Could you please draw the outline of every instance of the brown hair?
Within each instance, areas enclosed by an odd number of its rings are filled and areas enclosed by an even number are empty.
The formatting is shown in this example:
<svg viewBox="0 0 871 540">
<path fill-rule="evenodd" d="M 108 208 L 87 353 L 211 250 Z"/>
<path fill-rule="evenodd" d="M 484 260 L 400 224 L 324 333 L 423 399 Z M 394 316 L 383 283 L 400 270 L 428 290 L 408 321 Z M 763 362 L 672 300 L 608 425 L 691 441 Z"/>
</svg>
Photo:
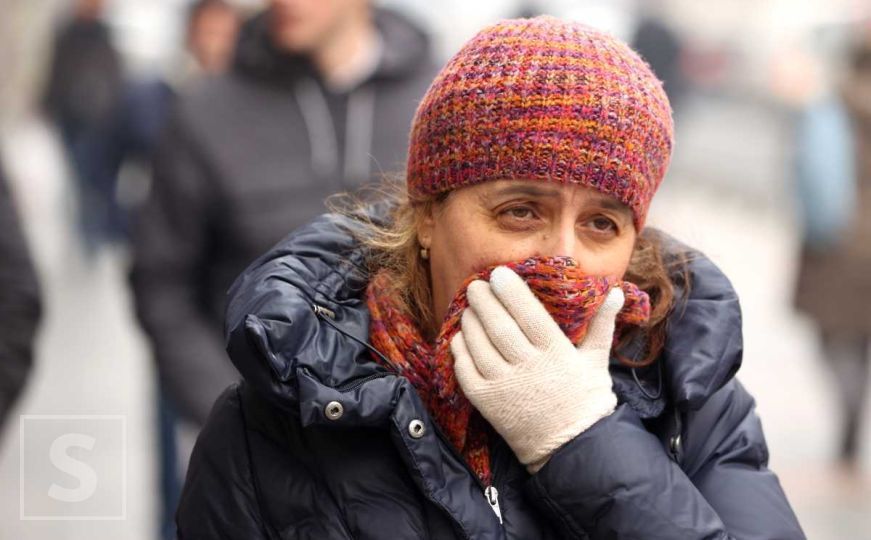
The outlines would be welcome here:
<svg viewBox="0 0 871 540">
<path fill-rule="evenodd" d="M 368 249 L 367 266 L 370 273 L 385 270 L 390 278 L 389 286 L 400 305 L 424 333 L 436 326 L 433 313 L 429 269 L 420 255 L 421 246 L 418 241 L 417 232 L 424 216 L 447 197 L 448 192 L 418 201 L 412 201 L 405 188 L 405 181 L 398 177 L 387 178 L 380 186 L 361 191 L 358 195 L 341 194 L 330 198 L 327 205 L 334 211 L 352 218 L 359 229 L 352 231 Z M 624 279 L 633 283 L 649 295 L 652 309 L 648 324 L 642 328 L 637 327 L 624 334 L 618 344 L 618 350 L 636 339 L 645 339 L 645 346 L 640 358 L 630 358 L 617 354 L 619 361 L 630 367 L 644 367 L 654 362 L 665 344 L 667 316 L 675 304 L 675 280 L 689 286 L 685 253 L 664 255 L 661 233 L 648 227 L 638 236 Z M 386 221 L 378 221 L 371 212 L 373 204 L 388 204 L 390 209 Z"/>
</svg>

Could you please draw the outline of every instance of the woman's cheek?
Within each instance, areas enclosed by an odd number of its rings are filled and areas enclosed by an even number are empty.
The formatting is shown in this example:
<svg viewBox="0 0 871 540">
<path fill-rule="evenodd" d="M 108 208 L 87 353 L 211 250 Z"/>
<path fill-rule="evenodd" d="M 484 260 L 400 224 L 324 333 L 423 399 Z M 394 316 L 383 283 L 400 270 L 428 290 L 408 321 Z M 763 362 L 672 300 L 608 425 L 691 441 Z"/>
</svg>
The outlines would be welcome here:
<svg viewBox="0 0 871 540">
<path fill-rule="evenodd" d="M 476 273 L 491 267 L 497 264 L 512 262 L 524 258 L 523 253 L 525 251 L 509 244 L 492 240 L 480 243 L 474 252 L 475 256 L 467 267 L 471 270 L 468 274 Z"/>
</svg>

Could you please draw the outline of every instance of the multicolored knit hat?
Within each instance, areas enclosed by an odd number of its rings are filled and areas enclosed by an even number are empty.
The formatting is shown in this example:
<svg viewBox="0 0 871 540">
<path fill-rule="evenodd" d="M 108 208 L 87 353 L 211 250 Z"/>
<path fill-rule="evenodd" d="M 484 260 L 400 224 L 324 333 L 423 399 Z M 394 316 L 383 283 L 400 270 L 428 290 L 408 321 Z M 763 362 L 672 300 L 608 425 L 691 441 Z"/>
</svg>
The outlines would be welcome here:
<svg viewBox="0 0 871 540">
<path fill-rule="evenodd" d="M 482 30 L 453 57 L 434 80 L 418 108 L 412 126 L 407 167 L 408 192 L 415 199 L 490 180 L 521 179 L 580 184 L 614 197 L 632 209 L 636 229 L 642 229 L 651 199 L 668 169 L 673 141 L 672 111 L 662 85 L 648 66 L 631 48 L 613 37 L 584 25 L 545 16 L 528 19 L 505 20 Z"/>
</svg>

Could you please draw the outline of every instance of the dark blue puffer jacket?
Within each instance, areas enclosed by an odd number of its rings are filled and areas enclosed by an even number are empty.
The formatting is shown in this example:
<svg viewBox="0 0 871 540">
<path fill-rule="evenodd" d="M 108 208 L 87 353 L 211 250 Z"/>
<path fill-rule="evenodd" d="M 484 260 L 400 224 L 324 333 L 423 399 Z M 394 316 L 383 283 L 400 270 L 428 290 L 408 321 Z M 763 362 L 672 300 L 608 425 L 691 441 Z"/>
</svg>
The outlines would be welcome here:
<svg viewBox="0 0 871 540">
<path fill-rule="evenodd" d="M 491 452 L 501 523 L 475 478 L 445 443 L 411 384 L 371 361 L 367 347 L 368 315 L 362 295 L 366 285 L 362 250 L 341 225 L 344 218 L 328 215 L 295 232 L 249 268 L 231 288 L 227 316 L 227 349 L 245 381 L 227 390 L 216 404 L 194 450 L 177 517 L 180 539 L 516 539 L 597 538 L 690 539 L 795 539 L 804 537 L 775 475 L 767 467 L 768 453 L 752 398 L 734 377 L 742 355 L 741 316 L 737 298 L 726 277 L 709 261 L 697 253 L 690 264 L 691 286 L 671 318 L 666 348 L 657 365 L 634 374 L 615 362 L 611 370 L 620 404 L 616 411 L 558 450 L 543 469 L 531 477 L 497 437 Z M 423 433 L 408 429 L 414 420 L 424 423 Z"/>
</svg>

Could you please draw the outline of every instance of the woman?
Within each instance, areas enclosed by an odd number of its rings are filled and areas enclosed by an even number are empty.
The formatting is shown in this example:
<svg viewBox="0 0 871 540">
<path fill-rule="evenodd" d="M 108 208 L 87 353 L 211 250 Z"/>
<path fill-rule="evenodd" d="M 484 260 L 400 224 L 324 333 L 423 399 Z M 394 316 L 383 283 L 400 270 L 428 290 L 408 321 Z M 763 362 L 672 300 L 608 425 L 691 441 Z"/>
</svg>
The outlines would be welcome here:
<svg viewBox="0 0 871 540">
<path fill-rule="evenodd" d="M 643 227 L 650 201 L 666 170 L 673 140 L 670 110 L 661 86 L 641 59 L 621 42 L 586 27 L 543 17 L 504 21 L 481 31 L 443 69 L 421 102 L 412 127 L 405 194 L 386 214 L 327 215 L 293 234 L 246 270 L 231 290 L 227 315 L 228 351 L 246 381 L 222 395 L 195 449 L 177 518 L 181 538 L 523 538 L 800 538 L 804 537 L 775 477 L 766 467 L 767 451 L 750 395 L 732 377 L 742 358 L 738 300 L 725 277 L 706 259 Z"/>
</svg>

